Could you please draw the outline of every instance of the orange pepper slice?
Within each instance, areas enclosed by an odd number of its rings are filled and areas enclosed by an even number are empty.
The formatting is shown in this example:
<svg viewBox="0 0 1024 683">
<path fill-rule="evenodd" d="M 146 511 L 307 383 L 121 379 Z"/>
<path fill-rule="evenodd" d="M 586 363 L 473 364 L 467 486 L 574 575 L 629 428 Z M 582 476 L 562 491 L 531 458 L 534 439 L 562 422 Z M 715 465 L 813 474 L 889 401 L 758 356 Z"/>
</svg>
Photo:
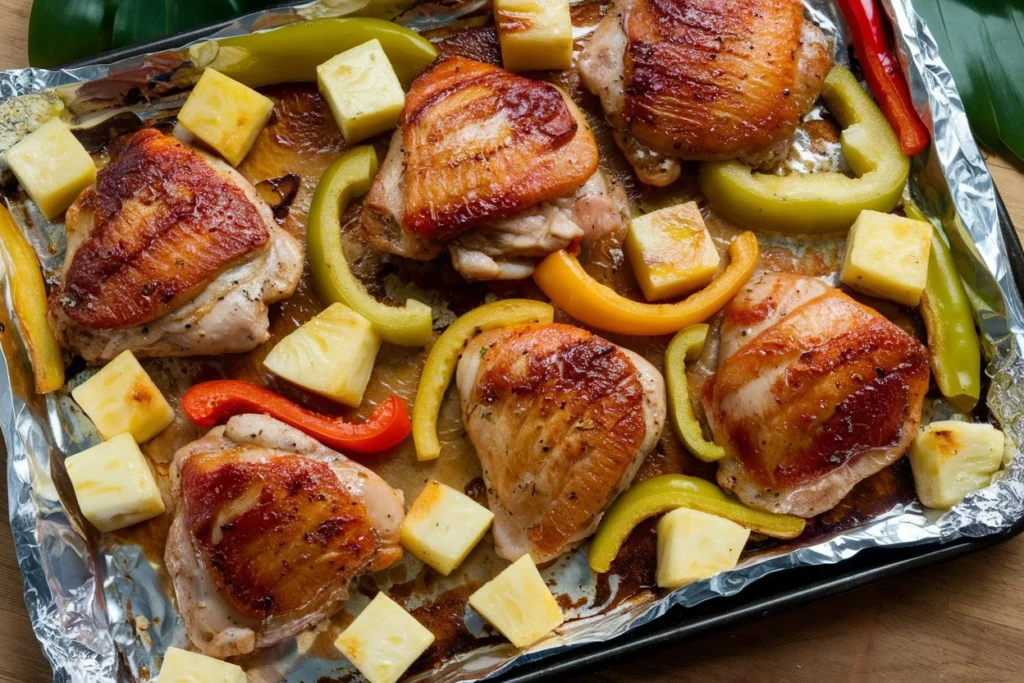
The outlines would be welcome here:
<svg viewBox="0 0 1024 683">
<path fill-rule="evenodd" d="M 546 257 L 535 270 L 534 280 L 543 292 L 560 308 L 583 323 L 605 331 L 635 336 L 662 335 L 677 332 L 690 325 L 706 321 L 732 299 L 752 275 L 759 259 L 759 248 L 756 236 L 750 231 L 739 234 L 732 242 L 729 251 L 731 260 L 727 268 L 706 287 L 680 302 L 668 304 L 653 304 L 634 301 L 618 294 L 610 288 L 598 282 L 585 271 L 576 257 L 563 250 Z"/>
</svg>

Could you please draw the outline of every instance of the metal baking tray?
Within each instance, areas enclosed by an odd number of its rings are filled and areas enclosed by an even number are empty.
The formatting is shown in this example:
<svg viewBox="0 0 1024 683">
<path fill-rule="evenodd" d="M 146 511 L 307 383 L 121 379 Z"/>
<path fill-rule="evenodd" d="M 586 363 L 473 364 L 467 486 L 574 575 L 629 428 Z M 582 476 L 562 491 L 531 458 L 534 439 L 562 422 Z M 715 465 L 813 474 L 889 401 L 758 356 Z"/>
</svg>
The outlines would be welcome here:
<svg viewBox="0 0 1024 683">
<path fill-rule="evenodd" d="M 970 554 L 1007 541 L 1024 531 L 1024 518 L 1013 526 L 999 533 L 942 544 L 903 548 L 868 549 L 838 564 L 796 568 L 766 576 L 733 596 L 715 598 L 689 608 L 675 607 L 661 618 L 605 642 L 574 647 L 536 662 L 521 664 L 493 679 L 505 683 L 523 683 L 555 679 L 560 676 L 573 675 L 630 656 L 636 656 L 663 647 L 863 588 L 912 570 Z M 231 20 L 179 33 L 146 43 L 113 51 L 64 65 L 68 68 L 105 64 L 165 50 L 172 50 L 205 38 L 231 25 Z M 1009 265 L 1017 289 L 1024 297 L 1024 250 L 1003 202 L 997 193 L 999 227 L 1007 246 Z M 278 7 L 291 7 L 301 2 L 281 2 Z"/>
</svg>

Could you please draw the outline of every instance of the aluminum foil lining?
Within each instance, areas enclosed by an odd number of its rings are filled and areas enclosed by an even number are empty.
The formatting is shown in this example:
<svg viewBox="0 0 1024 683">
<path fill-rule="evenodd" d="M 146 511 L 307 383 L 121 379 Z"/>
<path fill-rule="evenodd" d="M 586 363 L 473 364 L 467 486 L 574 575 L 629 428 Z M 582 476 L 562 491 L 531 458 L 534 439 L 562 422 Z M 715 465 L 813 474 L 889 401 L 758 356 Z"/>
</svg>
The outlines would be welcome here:
<svg viewBox="0 0 1024 683">
<path fill-rule="evenodd" d="M 575 620 L 525 653 L 500 644 L 471 651 L 418 679 L 437 683 L 477 680 L 585 643 L 607 640 L 658 618 L 674 606 L 693 606 L 715 597 L 735 594 L 765 575 L 796 567 L 838 563 L 867 548 L 922 545 L 997 534 L 1024 520 L 1024 466 L 1015 456 L 1024 434 L 1024 305 L 1012 276 L 995 188 L 970 129 L 961 99 L 929 31 L 907 0 L 882 0 L 895 25 L 900 57 L 915 103 L 933 133 L 934 146 L 914 162 L 910 190 L 915 199 L 945 232 L 977 312 L 992 378 L 986 404 L 1008 437 L 1006 468 L 992 485 L 970 495 L 946 514 L 923 510 L 918 503 L 901 505 L 863 525 L 816 544 L 781 553 L 749 556 L 739 568 L 685 587 L 658 600 L 623 604 L 605 615 L 595 600 L 594 578 L 581 551 L 564 558 L 543 572 L 559 591 L 584 598 L 567 616 Z M 57 397 L 29 401 L 11 386 L 12 370 L 27 371 L 24 347 L 0 358 L 0 422 L 6 443 L 10 517 L 32 625 L 58 681 L 128 681 L 149 679 L 169 645 L 185 643 L 182 626 L 150 563 L 137 546 L 100 546 L 63 506 L 57 491 L 67 486 L 61 455 L 83 439 L 61 416 L 66 408 Z M 0 150 L 7 147 L 44 120 L 64 111 L 78 116 L 127 107 L 175 106 L 197 75 L 207 52 L 202 45 L 108 64 L 56 71 L 25 69 L 0 72 Z M 486 5 L 485 1 L 322 0 L 293 8 L 257 13 L 236 21 L 218 35 L 234 35 L 310 18 L 359 14 L 394 19 L 419 30 L 439 27 Z M 296 681 L 348 675 L 338 660 L 321 660 L 308 651 L 309 641 L 301 636 L 263 651 L 249 680 Z M 809 16 L 835 40 L 837 62 L 848 61 L 849 36 L 832 0 L 804 0 Z M 467 609 L 467 624 L 475 634 L 483 633 L 480 618 Z M 5 292 L 8 316 L 12 315 L 9 292 Z M 349 608 L 361 609 L 357 596 Z"/>
</svg>

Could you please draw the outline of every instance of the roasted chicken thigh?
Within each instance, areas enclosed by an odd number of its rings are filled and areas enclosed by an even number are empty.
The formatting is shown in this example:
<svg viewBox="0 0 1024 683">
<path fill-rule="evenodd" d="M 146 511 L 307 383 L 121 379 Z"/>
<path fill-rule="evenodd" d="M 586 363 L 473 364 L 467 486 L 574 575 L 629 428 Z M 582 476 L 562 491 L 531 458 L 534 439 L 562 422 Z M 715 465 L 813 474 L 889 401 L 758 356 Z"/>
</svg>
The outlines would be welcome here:
<svg viewBox="0 0 1024 683">
<path fill-rule="evenodd" d="M 573 102 L 555 86 L 514 75 L 496 66 L 453 56 L 428 69 L 411 85 L 398 130 L 364 205 L 363 224 L 368 239 L 379 249 L 412 259 L 429 260 L 449 248 L 455 267 L 469 280 L 529 278 L 538 259 L 583 239 L 596 239 L 624 227 L 621 193 L 598 169 L 598 146 L 584 118 Z"/>
<path fill-rule="evenodd" d="M 666 413 L 664 380 L 658 371 L 644 359 L 585 330 L 564 324 L 542 324 L 495 330 L 478 335 L 465 349 L 456 371 L 464 424 L 480 458 L 491 510 L 496 515 L 492 526 L 497 554 L 512 561 L 527 553 L 538 563 L 548 561 L 576 547 L 595 530 L 605 510 L 631 482 L 646 455 L 653 449 L 663 429 Z"/>
<path fill-rule="evenodd" d="M 62 343 L 90 361 L 109 360 L 127 348 L 139 356 L 176 356 L 241 352 L 250 350 L 269 338 L 267 305 L 291 295 L 297 286 L 303 267 L 302 247 L 295 238 L 277 226 L 270 210 L 247 180 L 224 162 L 197 151 L 150 127 L 128 136 L 115 147 L 110 163 L 98 173 L 95 185 L 85 190 L 66 213 L 67 245 L 61 281 L 50 297 L 50 320 Z"/>
<path fill-rule="evenodd" d="M 207 655 L 225 657 L 243 654 L 294 635 L 336 611 L 347 598 L 349 581 L 360 572 L 381 570 L 402 558 L 398 532 L 404 517 L 403 496 L 376 474 L 285 424 L 263 415 L 240 415 L 175 453 L 171 476 L 176 509 L 164 557 L 190 639 Z"/>
<path fill-rule="evenodd" d="M 599 24 L 577 64 L 584 85 L 600 98 L 618 144 L 644 183 L 662 186 L 673 182 L 680 173 L 679 160 L 720 160 L 741 157 L 757 166 L 783 155 L 802 116 L 811 110 L 832 60 L 830 47 L 822 32 L 804 18 L 801 0 L 617 0 L 616 9 Z"/>
<path fill-rule="evenodd" d="M 703 385 L 702 400 L 715 440 L 727 449 L 717 476 L 720 486 L 736 493 L 747 505 L 809 518 L 836 506 L 858 482 L 900 459 L 917 434 L 929 381 L 928 351 L 919 341 L 875 311 L 815 279 L 789 274 L 768 274 L 751 281 L 726 308 L 722 326 L 718 372 Z"/>
</svg>

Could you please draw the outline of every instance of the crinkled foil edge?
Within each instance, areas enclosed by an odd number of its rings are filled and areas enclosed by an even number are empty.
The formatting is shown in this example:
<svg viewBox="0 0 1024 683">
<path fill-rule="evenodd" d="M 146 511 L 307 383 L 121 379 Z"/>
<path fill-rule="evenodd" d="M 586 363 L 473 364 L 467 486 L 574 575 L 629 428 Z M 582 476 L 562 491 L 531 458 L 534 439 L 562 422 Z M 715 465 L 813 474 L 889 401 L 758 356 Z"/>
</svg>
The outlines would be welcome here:
<svg viewBox="0 0 1024 683">
<path fill-rule="evenodd" d="M 607 615 L 569 623 L 563 631 L 518 656 L 509 657 L 507 649 L 472 652 L 418 679 L 445 683 L 483 678 L 587 643 L 607 640 L 655 620 L 675 606 L 691 607 L 715 597 L 735 594 L 765 575 L 792 568 L 839 563 L 868 548 L 937 544 L 1004 533 L 1024 521 L 1024 466 L 1015 456 L 1024 433 L 1024 305 L 1011 272 L 995 187 L 971 132 L 957 89 L 924 22 L 913 11 L 910 0 L 882 0 L 895 25 L 900 56 L 915 103 L 933 132 L 934 144 L 926 159 L 915 159 L 912 190 L 916 199 L 943 229 L 974 301 L 990 362 L 989 410 L 1008 436 L 1010 457 L 1002 477 L 985 489 L 971 494 L 942 516 L 915 503 L 900 506 L 862 526 L 822 542 L 778 555 L 754 558 L 737 569 L 688 586 L 653 602 L 623 606 Z M 31 622 L 58 681 L 129 681 L 181 635 L 176 618 L 162 598 L 152 569 L 140 554 L 127 547 L 100 556 L 61 506 L 51 474 L 51 455 L 60 450 L 63 433 L 51 397 L 43 414 L 37 414 L 12 391 L 8 362 L 26 362 L 0 357 L 0 422 L 5 438 L 11 523 Z M 145 85 L 153 74 L 180 66 L 189 58 L 184 51 L 132 59 L 115 64 L 54 71 L 23 69 L 0 73 L 0 107 L 27 106 L 26 118 L 53 105 L 46 97 L 29 107 L 22 96 L 106 78 L 113 73 L 129 74 Z M 388 12 L 372 0 L 322 0 L 291 9 L 257 13 L 234 23 L 218 35 L 231 35 L 311 17 Z M 421 3 L 402 18 L 418 29 L 441 24 L 484 3 Z M 829 0 L 804 1 L 817 23 L 829 26 L 840 45 L 848 43 L 837 8 Z M 142 646 L 123 612 L 129 594 L 138 613 L 162 616 L 161 628 L 150 628 Z M 578 556 L 557 570 L 571 575 L 586 570 Z M 299 655 L 289 650 L 281 658 L 292 659 Z"/>
</svg>

